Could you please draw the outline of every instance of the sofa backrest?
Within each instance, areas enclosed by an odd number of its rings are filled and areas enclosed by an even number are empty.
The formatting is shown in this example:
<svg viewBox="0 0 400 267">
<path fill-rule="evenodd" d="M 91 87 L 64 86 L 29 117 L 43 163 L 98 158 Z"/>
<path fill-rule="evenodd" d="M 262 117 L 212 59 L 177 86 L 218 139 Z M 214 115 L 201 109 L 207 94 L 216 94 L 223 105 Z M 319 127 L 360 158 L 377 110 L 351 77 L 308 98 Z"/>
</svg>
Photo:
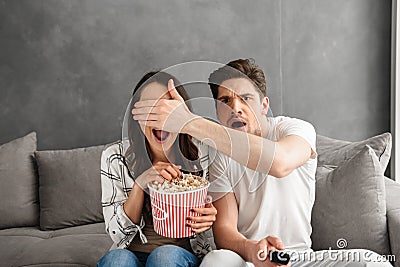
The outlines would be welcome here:
<svg viewBox="0 0 400 267">
<path fill-rule="evenodd" d="M 32 226 L 39 224 L 38 180 L 35 172 L 34 157 L 34 151 L 36 151 L 37 145 L 36 133 L 32 132 L 25 136 L 11 141 L 5 144 L 0 145 L 0 219 L 0 229 L 15 227 Z"/>
<path fill-rule="evenodd" d="M 25 136 L 14 140 L 0 146 L 0 212 L 1 216 L 0 223 L 0 229 L 28 226 L 39 226 L 43 230 L 52 230 L 104 221 L 102 212 L 101 199 L 100 166 L 100 156 L 105 145 L 65 150 L 36 151 L 37 147 L 36 133 L 33 132 Z"/>
</svg>

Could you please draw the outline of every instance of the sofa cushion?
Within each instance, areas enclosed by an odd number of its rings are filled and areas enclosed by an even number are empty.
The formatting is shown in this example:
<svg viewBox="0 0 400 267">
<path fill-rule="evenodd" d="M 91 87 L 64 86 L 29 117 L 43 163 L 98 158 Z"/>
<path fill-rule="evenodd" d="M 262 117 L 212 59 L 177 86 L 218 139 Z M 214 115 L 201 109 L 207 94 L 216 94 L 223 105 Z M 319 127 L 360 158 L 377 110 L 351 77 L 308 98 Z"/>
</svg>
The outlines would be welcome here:
<svg viewBox="0 0 400 267">
<path fill-rule="evenodd" d="M 316 147 L 318 155 L 318 165 L 332 165 L 339 166 L 345 161 L 351 158 L 361 150 L 363 149 L 365 145 L 369 145 L 375 152 L 378 158 L 381 165 L 382 171 L 385 171 L 390 159 L 391 153 L 392 141 L 390 133 L 383 133 L 383 134 L 372 137 L 362 141 L 356 142 L 351 142 L 339 140 L 319 135 L 317 135 L 317 147 Z"/>
<path fill-rule="evenodd" d="M 0 231 L 0 260 L 0 266 L 70 266 L 96 266 L 97 261 L 108 251 L 112 244 L 112 241 L 106 232 L 104 223 L 91 224 L 58 230 L 48 231 L 42 231 L 38 228 L 28 227 L 8 229 Z"/>
<path fill-rule="evenodd" d="M 30 265 L 39 266 L 95 266 L 99 259 L 108 251 L 112 244 L 111 240 L 107 234 L 81 234 L 77 235 L 68 235 L 50 238 L 37 243 L 29 249 L 20 254 L 18 261 L 16 263 L 17 266 L 32 266 Z"/>
<path fill-rule="evenodd" d="M 31 250 L 29 249 L 34 246 L 38 243 L 44 239 L 36 237 L 19 235 L 13 236 L 0 236 L 0 259 L 1 259 L 0 263 L 0 267 L 19 266 L 16 263 L 23 252 Z"/>
<path fill-rule="evenodd" d="M 35 152 L 38 166 L 39 178 L 40 214 L 40 226 L 42 230 L 49 230 L 62 228 L 103 221 L 101 201 L 100 170 L 100 158 L 104 145 L 91 147 L 68 150 L 48 151 L 41 151 Z"/>
<path fill-rule="evenodd" d="M 381 254 L 390 254 L 386 221 L 386 212 L 385 189 L 384 177 L 377 157 L 373 149 L 367 145 L 352 158 L 336 168 L 331 168 L 324 166 L 317 167 L 316 182 L 316 198 L 312 213 L 312 225 L 313 229 L 312 233 L 313 249 L 318 250 L 324 249 L 349 248 L 360 248 L 369 249 Z"/>
<path fill-rule="evenodd" d="M 33 154 L 37 146 L 36 133 L 33 132 L 25 136 L 14 140 L 0 146 L 0 193 L 1 197 L 0 208 L 1 219 L 0 222 L 0 229 L 23 226 L 31 226 L 38 225 L 39 221 L 39 210 L 37 184 L 37 179 L 35 171 Z"/>
</svg>

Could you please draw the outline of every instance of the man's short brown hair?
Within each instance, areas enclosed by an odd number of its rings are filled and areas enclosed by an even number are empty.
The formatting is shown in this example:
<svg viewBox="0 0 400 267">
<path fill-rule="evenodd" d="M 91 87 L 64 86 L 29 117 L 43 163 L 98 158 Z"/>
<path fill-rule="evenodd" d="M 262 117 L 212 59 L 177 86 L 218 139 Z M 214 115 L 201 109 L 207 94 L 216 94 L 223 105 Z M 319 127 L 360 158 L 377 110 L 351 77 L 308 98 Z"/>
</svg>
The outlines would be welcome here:
<svg viewBox="0 0 400 267">
<path fill-rule="evenodd" d="M 266 81 L 264 73 L 260 67 L 255 63 L 254 59 L 238 59 L 228 63 L 224 66 L 211 73 L 209 77 L 209 85 L 211 89 L 214 99 L 217 99 L 218 93 L 218 87 L 226 80 L 234 78 L 246 78 L 252 82 L 259 91 L 260 98 L 266 97 Z"/>
</svg>

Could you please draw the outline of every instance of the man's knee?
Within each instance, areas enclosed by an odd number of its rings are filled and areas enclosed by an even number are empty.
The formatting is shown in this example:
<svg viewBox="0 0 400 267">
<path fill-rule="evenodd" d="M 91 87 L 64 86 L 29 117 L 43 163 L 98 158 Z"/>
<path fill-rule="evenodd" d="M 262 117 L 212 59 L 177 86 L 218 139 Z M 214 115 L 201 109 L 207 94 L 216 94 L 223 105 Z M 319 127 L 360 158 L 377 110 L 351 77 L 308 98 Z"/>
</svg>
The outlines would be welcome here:
<svg viewBox="0 0 400 267">
<path fill-rule="evenodd" d="M 300 257 L 293 257 L 297 259 L 292 262 L 293 267 L 320 266 L 340 266 L 363 267 L 386 266 L 391 266 L 391 264 L 387 261 L 380 255 L 372 251 L 363 249 L 349 249 L 347 250 L 327 250 L 311 252 L 296 254 L 294 254 Z"/>
<path fill-rule="evenodd" d="M 246 263 L 241 256 L 234 252 L 233 251 L 221 249 L 222 250 L 214 250 L 208 253 L 204 258 L 200 266 L 201 267 L 218 267 L 222 266 L 239 267 L 246 267 Z"/>
<path fill-rule="evenodd" d="M 349 263 L 349 266 L 371 267 L 376 266 L 391 266 L 391 264 L 382 256 L 370 250 L 364 249 L 350 249 L 346 250 L 339 250 L 340 253 L 341 251 L 341 255 L 340 259 L 345 263 Z"/>
<path fill-rule="evenodd" d="M 379 254 L 369 250 L 363 249 L 358 249 L 356 250 L 360 255 L 361 261 L 363 262 L 363 266 L 371 267 L 374 266 L 392 266 L 388 260 L 383 256 Z"/>
</svg>

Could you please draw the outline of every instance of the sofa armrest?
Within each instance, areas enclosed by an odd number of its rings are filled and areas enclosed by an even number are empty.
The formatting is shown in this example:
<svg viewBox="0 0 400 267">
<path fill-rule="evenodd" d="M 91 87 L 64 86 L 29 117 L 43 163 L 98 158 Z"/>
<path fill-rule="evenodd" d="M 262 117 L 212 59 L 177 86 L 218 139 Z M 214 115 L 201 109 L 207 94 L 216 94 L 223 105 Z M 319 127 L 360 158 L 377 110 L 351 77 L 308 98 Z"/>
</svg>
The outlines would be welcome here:
<svg viewBox="0 0 400 267">
<path fill-rule="evenodd" d="M 395 265 L 396 267 L 400 267 L 400 246 L 399 241 L 395 239 L 400 237 L 400 210 L 396 210 L 398 211 L 391 211 L 387 213 L 388 230 L 389 234 L 390 243 L 391 251 L 392 254 L 395 258 Z"/>
<path fill-rule="evenodd" d="M 395 266 L 400 267 L 400 239 L 399 241 L 400 235 L 400 184 L 388 178 L 385 178 L 386 196 L 386 207 L 388 228 L 389 236 L 391 251 L 392 255 L 394 255 L 395 259 Z"/>
</svg>

